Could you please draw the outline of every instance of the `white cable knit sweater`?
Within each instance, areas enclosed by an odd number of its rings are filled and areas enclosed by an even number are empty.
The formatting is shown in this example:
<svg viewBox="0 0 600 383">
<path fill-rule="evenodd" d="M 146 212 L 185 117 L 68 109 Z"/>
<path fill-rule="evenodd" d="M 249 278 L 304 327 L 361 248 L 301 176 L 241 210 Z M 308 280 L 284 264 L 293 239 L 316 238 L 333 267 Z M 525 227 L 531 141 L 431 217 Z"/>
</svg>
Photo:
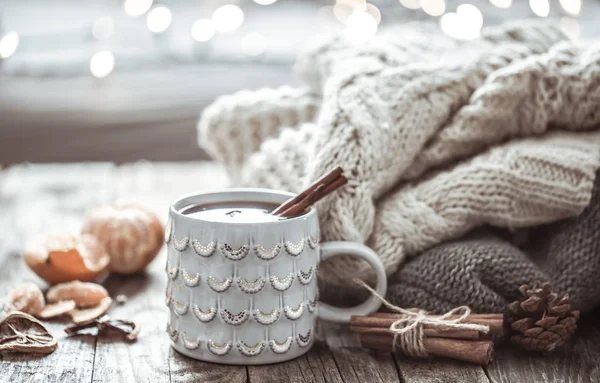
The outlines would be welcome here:
<svg viewBox="0 0 600 383">
<path fill-rule="evenodd" d="M 203 113 L 198 126 L 200 144 L 226 166 L 234 185 L 256 186 L 298 191 L 336 165 L 344 167 L 350 184 L 318 204 L 323 238 L 365 242 L 380 255 L 389 273 L 394 272 L 407 255 L 414 255 L 440 242 L 459 236 L 478 225 L 489 224 L 512 228 L 536 225 L 579 214 L 589 201 L 596 169 L 600 166 L 600 134 L 594 129 L 600 122 L 600 43 L 562 42 L 563 35 L 552 24 L 531 22 L 485 30 L 477 42 L 459 43 L 439 34 L 435 28 L 421 24 L 391 31 L 358 48 L 336 37 L 299 59 L 297 69 L 306 86 L 241 92 L 220 98 Z M 349 257 L 336 257 L 320 267 L 330 280 L 340 284 L 352 277 L 371 278 L 368 265 Z"/>
</svg>

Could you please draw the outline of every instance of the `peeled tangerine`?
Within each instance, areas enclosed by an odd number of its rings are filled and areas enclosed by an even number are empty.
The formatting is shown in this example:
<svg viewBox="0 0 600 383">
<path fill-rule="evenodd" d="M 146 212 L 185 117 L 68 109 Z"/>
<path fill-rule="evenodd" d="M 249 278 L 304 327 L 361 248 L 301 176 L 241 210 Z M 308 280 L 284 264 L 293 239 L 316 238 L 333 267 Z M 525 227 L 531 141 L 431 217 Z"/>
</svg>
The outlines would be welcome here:
<svg viewBox="0 0 600 383">
<path fill-rule="evenodd" d="M 111 306 L 112 300 L 109 296 L 107 291 L 103 286 L 93 283 L 89 283 L 76 281 L 66 283 L 58 284 L 49 289 L 46 296 L 51 305 L 46 306 L 47 308 L 51 306 L 53 314 L 58 313 L 68 313 L 71 317 L 74 323 L 78 324 L 87 323 L 94 320 L 104 314 Z"/>
<path fill-rule="evenodd" d="M 24 253 L 24 258 L 29 267 L 43 279 L 50 284 L 54 284 L 76 280 L 85 281 L 92 281 L 96 279 L 107 269 L 110 258 L 103 246 L 94 236 L 84 234 L 80 236 L 62 233 L 48 235 L 38 238 L 27 244 Z"/>
<path fill-rule="evenodd" d="M 75 302 L 76 306 L 80 308 L 98 305 L 104 298 L 108 297 L 108 292 L 103 286 L 93 283 L 88 283 L 76 281 L 66 283 L 62 283 L 54 286 L 49 289 L 46 295 L 48 302 L 53 303 L 63 301 L 71 300 Z"/>
<path fill-rule="evenodd" d="M 20 311 L 28 314 L 37 315 L 44 308 L 45 302 L 43 294 L 39 287 L 32 283 L 26 283 L 15 288 L 10 294 L 8 300 L 8 311 Z"/>
<path fill-rule="evenodd" d="M 142 270 L 155 258 L 162 246 L 164 235 L 164 230 L 157 216 L 145 207 L 129 203 L 116 203 L 109 205 L 103 205 L 91 212 L 86 219 L 82 233 L 95 235 L 105 247 L 110 256 L 110 262 L 109 269 L 114 272 L 125 274 L 132 274 Z"/>
</svg>

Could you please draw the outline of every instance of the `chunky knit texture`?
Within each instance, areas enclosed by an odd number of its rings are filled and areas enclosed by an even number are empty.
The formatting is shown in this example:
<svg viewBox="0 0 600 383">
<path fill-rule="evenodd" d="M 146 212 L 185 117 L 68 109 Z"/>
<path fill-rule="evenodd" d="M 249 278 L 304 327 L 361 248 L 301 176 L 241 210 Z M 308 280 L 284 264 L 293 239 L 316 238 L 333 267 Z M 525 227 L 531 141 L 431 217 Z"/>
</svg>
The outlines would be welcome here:
<svg viewBox="0 0 600 383">
<path fill-rule="evenodd" d="M 524 284 L 529 284 L 536 280 L 552 282 L 554 291 L 560 294 L 568 294 L 574 307 L 582 311 L 592 310 L 600 304 L 600 285 L 597 280 L 600 273 L 600 188 L 600 174 L 597 175 L 591 203 L 580 216 L 538 228 L 530 237 L 529 249 L 523 251 L 497 236 L 490 233 L 474 232 L 461 239 L 434 247 L 409 262 L 391 278 L 387 297 L 392 303 L 405 307 L 417 307 L 436 312 L 443 312 L 459 305 L 466 304 L 478 312 L 502 312 L 507 302 L 517 299 L 520 295 L 518 288 Z M 533 262 L 526 254 L 535 252 L 544 249 L 542 258 Z"/>
<path fill-rule="evenodd" d="M 345 169 L 350 183 L 318 205 L 323 239 L 366 242 L 381 256 L 389 275 L 409 256 L 415 255 L 441 242 L 455 238 L 482 224 L 516 228 L 551 222 L 579 214 L 589 202 L 596 168 L 600 165 L 597 132 L 588 133 L 600 122 L 600 44 L 558 43 L 563 37 L 553 24 L 523 23 L 484 31 L 481 38 L 468 44 L 455 42 L 425 26 L 418 29 L 398 29 L 357 48 L 337 37 L 320 46 L 297 63 L 305 87 L 243 92 L 221 98 L 205 111 L 198 125 L 201 144 L 227 167 L 233 185 L 265 187 L 298 191 L 338 164 Z M 368 266 L 352 257 L 337 257 L 324 263 L 320 269 L 332 284 L 340 284 L 355 276 L 371 280 Z M 548 129 L 561 130 L 550 135 Z"/>
<path fill-rule="evenodd" d="M 432 248 L 409 262 L 400 270 L 390 277 L 387 299 L 394 304 L 404 307 L 418 307 L 433 312 L 444 312 L 460 305 L 467 305 L 477 312 L 503 312 L 508 301 L 519 298 L 519 286 L 538 280 L 544 281 L 548 279 L 547 275 L 542 271 L 520 250 L 506 241 L 490 233 L 478 232 L 461 239 Z"/>
</svg>

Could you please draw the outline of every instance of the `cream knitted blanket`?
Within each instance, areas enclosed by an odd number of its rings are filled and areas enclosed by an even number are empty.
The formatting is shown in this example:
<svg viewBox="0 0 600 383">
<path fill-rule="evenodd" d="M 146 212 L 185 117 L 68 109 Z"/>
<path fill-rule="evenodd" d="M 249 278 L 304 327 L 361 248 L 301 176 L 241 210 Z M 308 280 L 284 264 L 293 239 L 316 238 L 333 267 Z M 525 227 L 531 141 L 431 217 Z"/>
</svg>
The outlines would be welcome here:
<svg viewBox="0 0 600 383">
<path fill-rule="evenodd" d="M 386 32 L 364 46 L 353 46 L 338 36 L 317 47 L 298 61 L 297 69 L 302 86 L 244 91 L 220 98 L 205 110 L 198 125 L 199 143 L 227 168 L 233 185 L 263 187 L 299 191 L 335 165 L 344 167 L 350 184 L 318 204 L 323 239 L 367 242 L 380 256 L 390 275 L 407 258 L 483 224 L 512 228 L 533 226 L 580 214 L 590 200 L 596 170 L 600 165 L 600 134 L 596 129 L 600 121 L 600 43 L 568 42 L 553 24 L 530 22 L 484 30 L 479 40 L 462 43 L 441 35 L 435 26 L 418 24 Z M 337 285 L 354 277 L 372 279 L 368 264 L 349 257 L 338 257 L 323 264 L 320 273 Z"/>
</svg>

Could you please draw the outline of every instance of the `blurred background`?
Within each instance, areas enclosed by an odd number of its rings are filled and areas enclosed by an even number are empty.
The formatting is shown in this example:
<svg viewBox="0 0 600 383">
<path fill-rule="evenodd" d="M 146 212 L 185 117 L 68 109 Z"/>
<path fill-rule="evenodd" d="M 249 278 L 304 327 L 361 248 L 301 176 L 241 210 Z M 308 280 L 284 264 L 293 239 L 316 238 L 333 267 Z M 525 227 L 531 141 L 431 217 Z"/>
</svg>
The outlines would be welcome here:
<svg viewBox="0 0 600 383">
<path fill-rule="evenodd" d="M 220 95 L 242 89 L 293 83 L 293 65 L 296 55 L 310 43 L 341 30 L 361 42 L 390 26 L 415 20 L 436 23 L 444 33 L 463 40 L 476 39 L 483 26 L 535 17 L 552 17 L 572 39 L 600 36 L 600 0 L 232 0 L 0 0 L 0 166 L 24 161 L 44 162 L 109 161 L 120 163 L 141 160 L 188 161 L 208 158 L 197 145 L 196 122 L 203 108 Z"/>
</svg>

